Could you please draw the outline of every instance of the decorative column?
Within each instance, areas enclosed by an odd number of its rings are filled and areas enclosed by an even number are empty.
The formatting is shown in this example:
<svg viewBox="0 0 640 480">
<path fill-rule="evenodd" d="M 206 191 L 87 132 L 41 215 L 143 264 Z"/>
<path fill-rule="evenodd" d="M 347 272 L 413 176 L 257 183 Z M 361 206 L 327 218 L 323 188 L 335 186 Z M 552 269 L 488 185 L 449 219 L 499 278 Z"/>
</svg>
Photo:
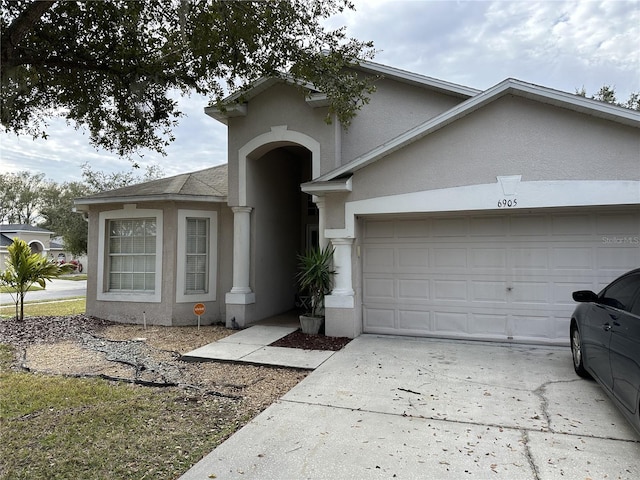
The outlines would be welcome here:
<svg viewBox="0 0 640 480">
<path fill-rule="evenodd" d="M 318 225 L 319 245 L 320 249 L 324 249 L 329 243 L 324 234 L 326 222 L 325 214 L 326 216 L 325 203 L 325 197 L 314 196 L 314 201 L 317 207 L 318 211 Z"/>
<path fill-rule="evenodd" d="M 255 296 L 250 287 L 250 214 L 253 207 L 231 207 L 234 214 L 234 237 L 233 260 L 233 287 L 226 297 L 226 302 L 233 304 L 246 304 L 255 302 Z"/>
<path fill-rule="evenodd" d="M 331 242 L 334 248 L 334 268 L 336 272 L 334 279 L 334 287 L 330 295 L 325 297 L 325 335 L 330 336 L 356 338 L 362 331 L 362 324 L 359 312 L 355 307 L 355 294 L 353 289 L 352 268 L 352 252 L 353 238 L 331 238 Z"/>
<path fill-rule="evenodd" d="M 332 238 L 331 242 L 335 249 L 333 258 L 336 274 L 334 277 L 334 287 L 331 293 L 332 296 L 349 296 L 353 297 L 354 293 L 352 286 L 352 264 L 351 251 L 354 238 Z"/>
</svg>

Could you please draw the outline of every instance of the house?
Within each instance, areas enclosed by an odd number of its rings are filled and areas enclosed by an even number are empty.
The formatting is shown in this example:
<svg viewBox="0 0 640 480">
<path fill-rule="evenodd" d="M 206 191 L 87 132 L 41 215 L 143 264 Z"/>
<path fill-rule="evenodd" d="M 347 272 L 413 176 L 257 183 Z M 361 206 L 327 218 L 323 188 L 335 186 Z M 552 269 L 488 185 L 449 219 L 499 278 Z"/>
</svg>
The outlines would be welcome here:
<svg viewBox="0 0 640 480">
<path fill-rule="evenodd" d="M 90 271 L 87 313 L 120 321 L 141 322 L 144 314 L 167 326 L 195 322 L 194 303 L 205 303 L 204 321 L 222 320 L 242 326 L 289 310 L 294 306 L 296 254 L 316 243 L 334 245 L 335 287 L 325 301 L 327 335 L 356 337 L 361 332 L 554 344 L 567 344 L 568 318 L 574 307 L 570 292 L 581 289 L 598 289 L 620 274 L 640 264 L 640 113 L 510 78 L 483 91 L 368 62 L 352 67 L 362 75 L 376 75 L 376 91 L 346 130 L 336 121 L 326 124 L 327 102 L 322 93 L 307 85 L 304 90 L 285 78 L 262 79 L 249 91 L 227 97 L 223 110 L 207 106 L 204 113 L 228 126 L 228 165 L 76 200 L 77 208 L 88 213 Z"/>
<path fill-rule="evenodd" d="M 64 245 L 59 237 L 54 237 L 54 232 L 38 227 L 27 224 L 0 224 L 0 270 L 5 269 L 5 263 L 8 253 L 7 249 L 13 242 L 15 238 L 19 238 L 25 241 L 30 247 L 33 253 L 39 253 L 52 259 L 58 260 L 59 258 L 68 261 L 76 258 L 64 249 Z M 81 257 L 80 262 L 86 262 L 86 259 Z"/>
<path fill-rule="evenodd" d="M 89 270 L 96 273 L 88 276 L 87 291 L 87 314 L 120 322 L 143 323 L 147 317 L 150 323 L 165 325 L 193 324 L 197 320 L 193 313 L 194 303 L 205 304 L 205 313 L 200 316 L 203 323 L 221 321 L 224 310 L 224 292 L 231 288 L 233 240 L 233 214 L 227 203 L 227 164 L 199 171 L 147 182 L 93 195 L 75 202 L 77 211 L 88 212 L 89 228 L 88 248 Z"/>
</svg>

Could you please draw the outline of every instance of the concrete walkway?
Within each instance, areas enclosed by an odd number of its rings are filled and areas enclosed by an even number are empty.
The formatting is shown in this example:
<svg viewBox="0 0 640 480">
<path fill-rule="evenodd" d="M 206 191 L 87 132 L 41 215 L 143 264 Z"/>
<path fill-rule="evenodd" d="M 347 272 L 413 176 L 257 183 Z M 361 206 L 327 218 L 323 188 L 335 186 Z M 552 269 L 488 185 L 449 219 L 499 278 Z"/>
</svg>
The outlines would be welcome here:
<svg viewBox="0 0 640 480">
<path fill-rule="evenodd" d="M 297 327 L 256 325 L 187 353 L 181 359 L 188 361 L 201 361 L 212 360 L 242 362 L 248 363 L 306 369 L 316 369 L 336 352 L 332 351 L 308 350 L 267 346 L 274 342 L 297 330 Z"/>
<path fill-rule="evenodd" d="M 574 373 L 569 349 L 470 342 L 362 335 L 325 361 L 304 380 L 183 475 L 180 480 L 235 479 L 461 479 L 536 480 L 592 478 L 640 479 L 640 440 L 596 383 L 578 378 Z"/>
</svg>

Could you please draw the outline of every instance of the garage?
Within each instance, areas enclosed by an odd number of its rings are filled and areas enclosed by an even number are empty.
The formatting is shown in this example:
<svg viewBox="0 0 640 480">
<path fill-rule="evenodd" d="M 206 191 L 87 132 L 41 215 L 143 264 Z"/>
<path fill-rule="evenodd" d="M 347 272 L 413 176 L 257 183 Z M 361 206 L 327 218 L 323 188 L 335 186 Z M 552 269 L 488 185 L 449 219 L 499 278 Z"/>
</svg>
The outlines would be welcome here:
<svg viewBox="0 0 640 480">
<path fill-rule="evenodd" d="M 572 291 L 582 289 L 598 290 L 614 278 L 640 264 L 640 214 L 637 207 L 611 209 L 556 209 L 507 212 L 448 214 L 413 217 L 368 217 L 362 223 L 361 266 L 362 270 L 363 330 L 368 333 L 410 335 L 552 344 L 568 344 L 568 318 L 575 305 L 571 298 Z"/>
</svg>

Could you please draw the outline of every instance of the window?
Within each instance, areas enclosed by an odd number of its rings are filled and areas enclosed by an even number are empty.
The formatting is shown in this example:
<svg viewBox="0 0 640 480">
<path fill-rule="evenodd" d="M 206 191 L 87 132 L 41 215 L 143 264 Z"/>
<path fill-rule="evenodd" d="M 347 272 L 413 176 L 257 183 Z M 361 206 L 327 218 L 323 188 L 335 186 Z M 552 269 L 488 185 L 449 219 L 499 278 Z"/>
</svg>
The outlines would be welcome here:
<svg viewBox="0 0 640 480">
<path fill-rule="evenodd" d="M 209 219 L 205 218 L 186 218 L 186 267 L 185 294 L 204 293 L 208 293 L 208 269 Z"/>
<path fill-rule="evenodd" d="M 161 210 L 149 209 L 138 209 L 133 205 L 125 205 L 124 209 L 100 212 L 99 219 L 98 260 L 98 283 L 97 300 L 111 301 L 161 302 L 162 263 L 162 232 L 163 218 Z"/>
<path fill-rule="evenodd" d="M 600 295 L 600 303 L 622 310 L 630 311 L 634 298 L 640 290 L 640 275 L 630 275 L 624 277 L 606 288 Z"/>
<path fill-rule="evenodd" d="M 216 300 L 217 248 L 217 212 L 201 210 L 194 210 L 178 209 L 178 215 L 176 273 L 176 301 L 180 303 L 210 301 Z"/>
<path fill-rule="evenodd" d="M 108 291 L 142 291 L 153 292 L 155 288 L 156 233 L 156 222 L 154 218 L 141 218 L 139 219 L 127 219 L 109 220 L 109 240 L 108 244 L 109 254 L 108 268 L 109 274 Z"/>
</svg>

